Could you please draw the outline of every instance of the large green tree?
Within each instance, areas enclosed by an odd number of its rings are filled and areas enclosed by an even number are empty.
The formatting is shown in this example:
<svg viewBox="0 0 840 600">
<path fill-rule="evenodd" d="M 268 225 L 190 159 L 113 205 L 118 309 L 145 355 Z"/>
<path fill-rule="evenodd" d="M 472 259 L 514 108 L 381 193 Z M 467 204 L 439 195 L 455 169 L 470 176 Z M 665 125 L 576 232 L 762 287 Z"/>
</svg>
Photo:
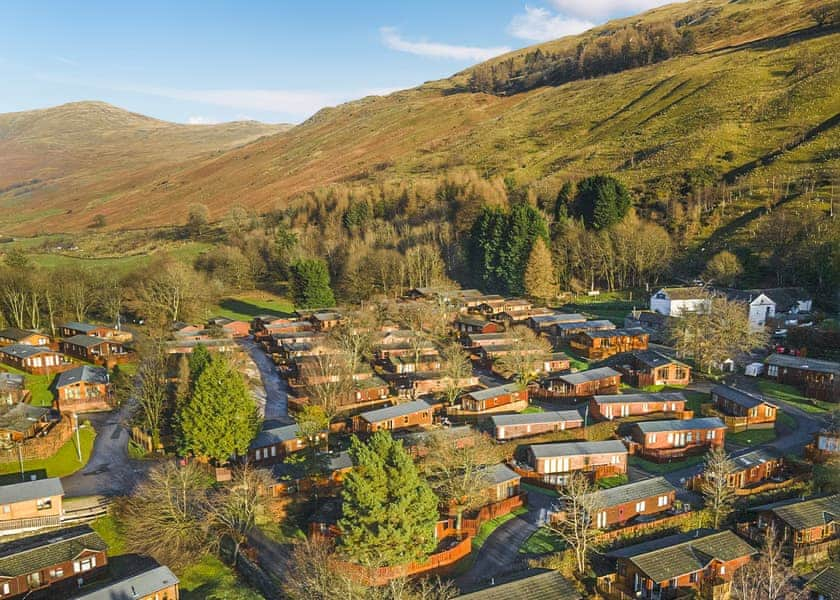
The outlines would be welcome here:
<svg viewBox="0 0 840 600">
<path fill-rule="evenodd" d="M 364 444 L 354 437 L 350 451 L 355 468 L 344 478 L 343 499 L 343 515 L 339 523 L 342 534 L 338 540 L 342 550 L 350 559 L 367 566 L 389 566 L 405 564 L 425 558 L 436 547 L 435 528 L 438 517 L 438 499 L 427 482 L 420 476 L 416 466 L 399 441 L 395 441 L 388 432 L 378 431 Z"/>
<path fill-rule="evenodd" d="M 296 305 L 305 308 L 331 307 L 335 305 L 335 299 L 330 284 L 330 277 L 326 263 L 318 259 L 301 259 L 292 264 L 290 270 L 292 291 Z"/>
<path fill-rule="evenodd" d="M 178 417 L 181 435 L 181 451 L 223 462 L 235 454 L 244 454 L 259 429 L 260 420 L 256 405 L 241 375 L 226 356 L 219 354 L 205 367 L 194 384 L 192 395 L 182 408 Z"/>
<path fill-rule="evenodd" d="M 606 229 L 619 222 L 627 215 L 632 203 L 630 193 L 622 183 L 613 177 L 605 175 L 594 175 L 582 180 L 578 185 L 574 206 L 576 216 L 582 217 L 587 227 L 598 230 Z"/>
</svg>

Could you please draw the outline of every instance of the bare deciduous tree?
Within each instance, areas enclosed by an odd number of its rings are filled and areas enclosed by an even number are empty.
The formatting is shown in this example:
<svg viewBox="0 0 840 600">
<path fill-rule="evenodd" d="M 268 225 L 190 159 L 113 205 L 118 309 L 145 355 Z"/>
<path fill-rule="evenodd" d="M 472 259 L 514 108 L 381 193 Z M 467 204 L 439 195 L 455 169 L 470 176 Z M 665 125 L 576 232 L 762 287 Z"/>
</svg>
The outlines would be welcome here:
<svg viewBox="0 0 840 600">
<path fill-rule="evenodd" d="M 153 341 L 147 344 L 142 354 L 143 356 L 138 367 L 136 396 L 137 402 L 137 414 L 144 430 L 152 437 L 153 452 L 159 448 L 161 436 L 161 428 L 168 401 L 168 389 L 166 355 L 161 342 Z"/>
<path fill-rule="evenodd" d="M 796 588 L 793 583 L 796 574 L 783 555 L 783 547 L 778 535 L 775 525 L 771 523 L 764 532 L 764 539 L 757 558 L 737 570 L 733 576 L 732 583 L 732 595 L 737 600 L 790 600 L 806 597 L 806 594 Z"/>
<path fill-rule="evenodd" d="M 497 370 L 511 374 L 512 378 L 524 386 L 531 382 L 538 373 L 540 363 L 551 351 L 551 346 L 549 342 L 529 328 L 524 326 L 517 326 L 509 329 L 506 333 L 506 341 L 510 351 L 496 359 Z"/>
<path fill-rule="evenodd" d="M 328 351 L 314 356 L 312 360 L 305 364 L 305 370 L 301 375 L 306 381 L 304 388 L 310 405 L 320 408 L 326 421 L 331 424 L 339 414 L 348 396 L 356 387 L 347 357 L 343 352 L 332 352 Z"/>
<path fill-rule="evenodd" d="M 472 364 L 469 356 L 462 346 L 457 342 L 451 341 L 441 346 L 441 369 L 440 373 L 445 379 L 445 383 L 444 396 L 450 405 L 454 404 L 463 389 L 463 381 L 472 375 Z"/>
<path fill-rule="evenodd" d="M 567 544 L 574 554 L 576 571 L 580 576 L 585 572 L 589 553 L 592 549 L 598 531 L 595 525 L 596 515 L 602 508 L 597 495 L 593 493 L 595 489 L 586 475 L 580 472 L 573 472 L 568 478 L 560 497 L 564 505 L 564 517 L 546 526 L 552 531 L 559 535 Z"/>
<path fill-rule="evenodd" d="M 709 452 L 706 458 L 700 489 L 705 501 L 706 508 L 712 516 L 713 527 L 717 529 L 726 519 L 731 512 L 735 497 L 734 489 L 729 485 L 729 476 L 735 471 L 735 467 L 722 446 Z"/>
<path fill-rule="evenodd" d="M 334 547 L 330 542 L 316 538 L 305 540 L 295 545 L 289 558 L 282 587 L 284 594 L 293 600 L 332 600 L 338 598 L 353 600 L 363 597 L 367 590 L 353 581 L 344 573 L 333 568 Z"/>
</svg>

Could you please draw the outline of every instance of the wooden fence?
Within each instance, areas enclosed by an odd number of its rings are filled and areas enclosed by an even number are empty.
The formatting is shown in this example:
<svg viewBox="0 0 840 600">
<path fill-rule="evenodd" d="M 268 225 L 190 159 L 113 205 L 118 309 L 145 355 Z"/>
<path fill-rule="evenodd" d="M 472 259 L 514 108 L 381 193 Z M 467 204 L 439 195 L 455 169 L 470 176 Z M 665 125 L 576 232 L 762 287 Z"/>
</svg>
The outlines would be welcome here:
<svg viewBox="0 0 840 600">
<path fill-rule="evenodd" d="M 754 487 L 744 488 L 736 488 L 734 491 L 736 496 L 748 496 L 781 489 L 788 487 L 805 480 L 807 476 L 801 475 L 777 482 L 769 481 Z"/>
<path fill-rule="evenodd" d="M 800 545 L 794 545 L 793 549 L 792 560 L 793 564 L 804 563 L 820 563 L 828 560 L 830 556 L 836 549 L 840 548 L 840 538 L 814 544 Z"/>
<path fill-rule="evenodd" d="M 460 533 L 472 536 L 476 535 L 482 524 L 499 516 L 506 515 L 526 504 L 527 497 L 527 493 L 520 494 L 482 507 L 474 518 L 462 518 L 462 528 Z"/>
<path fill-rule="evenodd" d="M 651 530 L 664 529 L 681 524 L 693 516 L 694 512 L 687 511 L 677 514 L 668 516 L 652 521 L 634 524 L 617 529 L 606 531 L 597 535 L 596 539 L 596 543 L 605 543 L 621 537 L 631 537 Z"/>
</svg>

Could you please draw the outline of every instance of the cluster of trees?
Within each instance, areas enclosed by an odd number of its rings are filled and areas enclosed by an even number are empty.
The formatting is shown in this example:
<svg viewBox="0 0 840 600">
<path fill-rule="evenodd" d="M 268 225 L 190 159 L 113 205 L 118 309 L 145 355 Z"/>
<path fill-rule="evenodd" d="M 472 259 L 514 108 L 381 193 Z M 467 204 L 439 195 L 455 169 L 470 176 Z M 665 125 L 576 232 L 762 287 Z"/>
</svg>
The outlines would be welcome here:
<svg viewBox="0 0 840 600">
<path fill-rule="evenodd" d="M 539 48 L 521 55 L 503 60 L 480 64 L 472 69 L 468 85 L 470 91 L 500 94 L 509 94 L 523 92 L 543 85 L 560 85 L 574 80 L 590 78 L 656 63 L 681 54 L 693 52 L 695 44 L 693 32 L 686 27 L 679 31 L 671 22 L 636 23 L 592 36 L 580 43 L 576 48 L 563 52 L 552 52 Z"/>
</svg>

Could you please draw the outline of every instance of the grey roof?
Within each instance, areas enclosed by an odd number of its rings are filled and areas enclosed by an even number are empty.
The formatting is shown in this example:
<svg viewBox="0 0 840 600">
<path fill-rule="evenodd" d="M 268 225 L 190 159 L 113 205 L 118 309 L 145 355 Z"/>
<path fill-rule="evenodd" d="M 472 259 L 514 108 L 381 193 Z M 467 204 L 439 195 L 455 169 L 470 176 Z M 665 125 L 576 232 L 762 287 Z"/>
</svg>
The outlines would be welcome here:
<svg viewBox="0 0 840 600">
<path fill-rule="evenodd" d="M 611 329 L 615 329 L 615 324 L 611 321 L 604 319 L 598 320 L 588 320 L 584 322 L 568 322 L 556 323 L 555 325 L 558 330 L 575 330 L 598 329 L 602 328 Z"/>
<path fill-rule="evenodd" d="M 626 558 L 653 581 L 660 583 L 679 576 L 704 569 L 714 559 L 724 562 L 755 554 L 755 549 L 731 531 L 697 530 L 695 532 L 670 536 L 620 549 L 609 554 L 610 556 Z"/>
<path fill-rule="evenodd" d="M 593 492 L 593 496 L 597 499 L 598 505 L 602 508 L 608 508 L 635 501 L 656 496 L 666 495 L 677 490 L 663 477 L 656 477 Z"/>
<path fill-rule="evenodd" d="M 87 332 L 95 330 L 99 328 L 99 326 L 93 324 L 77 322 L 71 322 L 66 322 L 61 325 L 61 327 L 67 328 L 79 331 Z"/>
<path fill-rule="evenodd" d="M 429 410 L 433 407 L 423 400 L 417 400 L 380 409 L 365 412 L 360 414 L 361 418 L 370 423 L 379 422 L 411 414 L 425 410 Z"/>
<path fill-rule="evenodd" d="M 632 328 L 626 328 L 610 330 L 600 330 L 585 332 L 583 334 L 591 338 L 609 338 L 625 336 L 634 336 L 646 334 L 643 328 L 637 327 Z"/>
<path fill-rule="evenodd" d="M 771 511 L 780 519 L 794 529 L 799 530 L 822 526 L 832 522 L 838 522 L 840 518 L 840 494 L 806 500 L 794 499 L 751 508 L 750 511 Z"/>
<path fill-rule="evenodd" d="M 469 600 L 580 600 L 585 596 L 575 588 L 574 584 L 562 576 L 559 571 L 540 569 L 530 569 L 520 573 L 496 578 L 496 585 L 458 596 L 458 598 Z"/>
<path fill-rule="evenodd" d="M 550 411 L 530 413 L 525 413 L 501 415 L 495 415 L 491 417 L 491 421 L 495 427 L 503 426 L 535 424 L 552 423 L 563 421 L 582 421 L 583 418 L 579 412 L 575 410 L 566 410 L 564 411 Z"/>
<path fill-rule="evenodd" d="M 468 339 L 474 342 L 479 342 L 487 340 L 494 340 L 507 339 L 508 334 L 504 332 L 495 332 L 493 333 L 478 333 L 468 334 Z"/>
<path fill-rule="evenodd" d="M 261 430 L 250 444 L 250 449 L 255 449 L 264 447 L 279 443 L 293 440 L 298 437 L 299 429 L 297 423 L 288 425 Z"/>
<path fill-rule="evenodd" d="M 645 351 L 636 351 L 632 352 L 632 356 L 638 361 L 648 367 L 655 368 L 670 364 L 684 364 L 655 350 L 647 350 Z"/>
<path fill-rule="evenodd" d="M 62 340 L 67 343 L 87 348 L 97 346 L 103 343 L 107 343 L 109 340 L 95 336 L 78 334 Z"/>
<path fill-rule="evenodd" d="M 537 315 L 531 316 L 530 319 L 537 323 L 543 324 L 546 323 L 554 324 L 567 323 L 581 323 L 586 321 L 586 316 L 576 313 L 551 313 L 553 314 Z"/>
<path fill-rule="evenodd" d="M 53 353 L 55 352 L 48 347 L 44 346 L 35 346 L 23 344 L 14 344 L 3 347 L 0 347 L 0 353 L 7 354 L 20 359 L 24 359 L 43 353 Z"/>
<path fill-rule="evenodd" d="M 10 504 L 30 500 L 55 496 L 64 496 L 64 491 L 61 482 L 59 478 L 48 478 L 0 486 L 0 505 Z"/>
<path fill-rule="evenodd" d="M 0 338 L 10 339 L 18 341 L 27 337 L 31 335 L 35 335 L 38 333 L 36 332 L 13 327 L 0 330 Z"/>
<path fill-rule="evenodd" d="M 28 574 L 73 560 L 84 550 L 104 552 L 107 548 L 105 541 L 87 525 L 69 528 L 20 538 L 0 545 L 0 577 L 15 577 Z"/>
<path fill-rule="evenodd" d="M 56 381 L 56 387 L 58 388 L 82 382 L 96 384 L 107 384 L 109 380 L 107 368 L 84 365 L 60 373 Z"/>
<path fill-rule="evenodd" d="M 490 485 L 496 485 L 522 478 L 518 474 L 503 463 L 499 463 L 487 467 L 485 470 Z"/>
<path fill-rule="evenodd" d="M 676 288 L 663 288 L 655 293 L 663 292 L 666 293 L 671 300 L 683 300 L 704 299 L 709 296 L 709 292 L 705 288 L 699 287 L 680 287 Z"/>
<path fill-rule="evenodd" d="M 577 441 L 531 445 L 528 447 L 535 458 L 550 458 L 562 456 L 584 455 L 608 453 L 627 453 L 627 449 L 621 441 L 617 440 L 608 440 L 604 441 L 582 442 Z"/>
<path fill-rule="evenodd" d="M 792 368 L 802 370 L 806 370 L 818 372 L 833 373 L 840 374 L 840 363 L 831 361 L 808 358 L 798 357 L 776 353 L 769 356 L 765 361 L 766 364 Z"/>
<path fill-rule="evenodd" d="M 735 403 L 746 408 L 752 408 L 764 404 L 771 404 L 761 397 L 754 395 L 730 386 L 722 385 L 716 385 L 710 391 L 720 397 Z"/>
<path fill-rule="evenodd" d="M 25 377 L 21 374 L 4 372 L 0 371 L 0 389 L 23 389 L 25 382 Z"/>
<path fill-rule="evenodd" d="M 808 587 L 822 595 L 826 600 L 840 600 L 840 564 L 835 563 L 828 566 L 813 576 L 807 584 Z"/>
<path fill-rule="evenodd" d="M 179 583 L 178 579 L 167 566 L 158 566 L 139 574 L 110 584 L 98 590 L 76 597 L 76 600 L 132 600 L 152 595 L 161 590 Z"/>
<path fill-rule="evenodd" d="M 597 404 L 647 402 L 671 402 L 678 401 L 687 402 L 685 396 L 680 392 L 653 392 L 649 393 L 618 394 L 602 395 L 594 395 L 593 398 Z"/>
<path fill-rule="evenodd" d="M 560 380 L 572 385 L 577 385 L 610 377 L 620 376 L 619 372 L 609 367 L 601 367 L 599 368 L 591 369 L 575 373 L 562 375 L 554 377 L 554 379 Z"/>
<path fill-rule="evenodd" d="M 511 383 L 491 388 L 482 389 L 466 394 L 468 396 L 476 400 L 485 400 L 491 398 L 497 397 L 502 395 L 515 393 L 523 390 L 523 388 L 517 383 Z"/>
<path fill-rule="evenodd" d="M 682 420 L 671 420 L 649 421 L 639 422 L 634 425 L 643 433 L 648 433 L 691 430 L 725 428 L 726 426 L 720 418 L 716 417 L 705 417 Z"/>
<path fill-rule="evenodd" d="M 731 457 L 731 460 L 739 470 L 747 469 L 781 458 L 782 454 L 778 451 L 771 447 L 759 448 L 736 457 Z"/>
<path fill-rule="evenodd" d="M 20 433 L 26 433 L 34 423 L 40 420 L 51 411 L 46 407 L 33 406 L 25 403 L 15 403 L 13 404 L 0 404 L 0 431 L 14 431 Z"/>
</svg>

